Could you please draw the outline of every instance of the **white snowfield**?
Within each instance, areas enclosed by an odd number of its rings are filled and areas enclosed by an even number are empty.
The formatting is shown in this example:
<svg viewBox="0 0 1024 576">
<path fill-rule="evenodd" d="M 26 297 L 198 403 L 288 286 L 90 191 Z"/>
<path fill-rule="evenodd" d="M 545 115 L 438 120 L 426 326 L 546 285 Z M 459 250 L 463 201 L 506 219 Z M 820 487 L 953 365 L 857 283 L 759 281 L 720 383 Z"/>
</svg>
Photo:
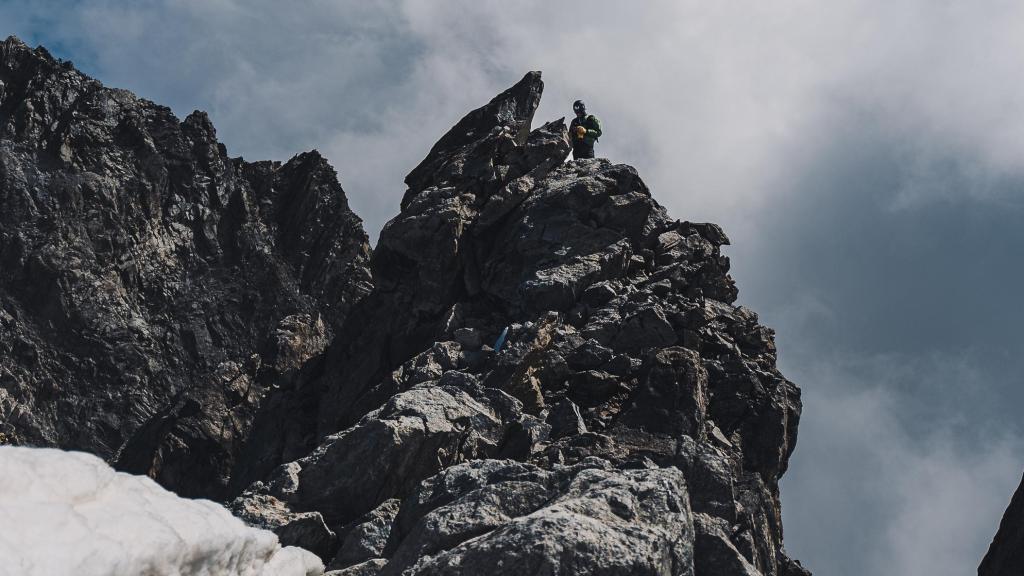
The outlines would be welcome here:
<svg viewBox="0 0 1024 576">
<path fill-rule="evenodd" d="M 215 502 L 180 498 L 148 478 L 116 472 L 94 455 L 50 449 L 0 446 L 0 576 L 209 576 L 232 575 L 257 576 L 321 576 L 324 564 L 313 554 L 297 547 L 281 547 L 274 533 L 249 527 Z"/>
</svg>

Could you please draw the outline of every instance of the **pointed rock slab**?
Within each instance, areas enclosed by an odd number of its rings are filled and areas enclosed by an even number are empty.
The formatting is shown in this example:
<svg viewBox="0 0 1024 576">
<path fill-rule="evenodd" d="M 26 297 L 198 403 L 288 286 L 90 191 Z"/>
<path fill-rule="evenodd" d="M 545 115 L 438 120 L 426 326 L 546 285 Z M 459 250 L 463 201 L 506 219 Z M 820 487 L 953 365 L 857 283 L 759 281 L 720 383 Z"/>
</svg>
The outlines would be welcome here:
<svg viewBox="0 0 1024 576">
<path fill-rule="evenodd" d="M 553 406 L 546 420 L 553 427 L 550 435 L 552 439 L 557 439 L 562 437 L 583 434 L 587 432 L 579 407 L 567 398 Z"/>
<path fill-rule="evenodd" d="M 429 187 L 443 185 L 466 175 L 467 166 L 472 167 L 471 158 L 493 153 L 496 140 L 486 138 L 496 129 L 505 129 L 510 138 L 520 146 L 526 142 L 534 114 L 539 104 L 543 88 L 540 71 L 528 72 L 517 84 L 493 98 L 489 103 L 467 114 L 436 143 L 421 163 L 408 174 L 405 180 L 409 190 L 402 202 L 403 211 L 417 193 Z"/>
<path fill-rule="evenodd" d="M 384 502 L 372 511 L 362 517 L 346 532 L 340 549 L 328 568 L 332 570 L 350 567 L 382 556 L 390 534 L 390 530 L 401 503 L 398 499 L 391 499 Z"/>
<path fill-rule="evenodd" d="M 1024 478 L 1014 495 L 1002 519 L 998 530 L 978 570 L 978 576 L 1010 576 L 1024 574 Z"/>
</svg>

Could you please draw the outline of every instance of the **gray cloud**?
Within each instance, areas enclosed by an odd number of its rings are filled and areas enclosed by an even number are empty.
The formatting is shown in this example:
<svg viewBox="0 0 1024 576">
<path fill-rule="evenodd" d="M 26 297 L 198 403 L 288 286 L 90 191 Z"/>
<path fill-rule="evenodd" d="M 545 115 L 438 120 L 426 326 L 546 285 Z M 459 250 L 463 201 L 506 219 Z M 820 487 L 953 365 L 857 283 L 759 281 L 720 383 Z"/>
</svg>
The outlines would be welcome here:
<svg viewBox="0 0 1024 576">
<path fill-rule="evenodd" d="M 1021 471 L 1024 432 L 1013 409 L 1024 401 L 1021 337 L 1024 309 L 1015 303 L 1024 285 L 1018 263 L 1024 239 L 1019 223 L 1024 211 L 1024 83 L 1018 73 L 1024 5 L 1007 2 L 754 2 L 500 2 L 494 0 L 276 3 L 265 0 L 26 1 L 0 1 L 0 19 L 29 41 L 41 42 L 103 80 L 172 106 L 179 115 L 198 107 L 209 111 L 231 153 L 278 160 L 314 146 L 329 156 L 372 235 L 397 211 L 404 175 L 457 118 L 534 68 L 544 70 L 547 89 L 538 118 L 563 117 L 576 97 L 585 99 L 607 127 L 598 152 L 637 167 L 656 195 L 679 218 L 722 222 L 735 242 L 730 252 L 743 301 L 778 330 L 781 365 L 804 388 L 807 407 L 791 471 L 783 483 L 788 548 L 820 574 L 964 574 L 978 563 Z"/>
<path fill-rule="evenodd" d="M 1021 437 L 986 426 L 984 447 L 965 447 L 956 427 L 945 421 L 944 414 L 921 413 L 897 391 L 909 373 L 936 385 L 938 395 L 946 389 L 970 383 L 975 367 L 960 361 L 922 362 L 912 357 L 892 356 L 879 358 L 824 356 L 815 350 L 806 357 L 791 359 L 786 372 L 809 382 L 804 391 L 805 410 L 798 453 L 784 482 L 783 507 L 788 549 L 818 573 L 839 576 L 859 576 L 865 574 L 897 574 L 911 576 L 974 574 L 982 551 L 995 533 L 994 519 L 999 519 L 1020 474 Z M 927 427 L 927 433 L 907 431 L 908 421 Z"/>
</svg>

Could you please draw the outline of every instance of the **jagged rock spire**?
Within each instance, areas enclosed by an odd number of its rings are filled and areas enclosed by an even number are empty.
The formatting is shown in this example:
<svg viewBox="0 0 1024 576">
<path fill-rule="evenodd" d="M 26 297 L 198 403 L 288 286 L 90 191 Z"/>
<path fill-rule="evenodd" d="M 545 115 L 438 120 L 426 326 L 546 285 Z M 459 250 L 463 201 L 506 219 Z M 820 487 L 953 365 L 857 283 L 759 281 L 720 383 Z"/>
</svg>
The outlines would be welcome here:
<svg viewBox="0 0 1024 576">
<path fill-rule="evenodd" d="M 473 154 L 476 148 L 486 143 L 488 135 L 498 128 L 505 129 L 517 145 L 524 145 L 531 127 L 534 114 L 539 104 L 543 89 L 540 71 L 528 72 L 517 84 L 495 97 L 487 104 L 467 114 L 436 143 L 421 163 L 406 176 L 405 182 L 410 188 L 403 202 L 403 209 L 408 203 L 409 197 L 431 186 L 443 185 L 457 179 L 466 168 L 467 157 Z"/>
</svg>

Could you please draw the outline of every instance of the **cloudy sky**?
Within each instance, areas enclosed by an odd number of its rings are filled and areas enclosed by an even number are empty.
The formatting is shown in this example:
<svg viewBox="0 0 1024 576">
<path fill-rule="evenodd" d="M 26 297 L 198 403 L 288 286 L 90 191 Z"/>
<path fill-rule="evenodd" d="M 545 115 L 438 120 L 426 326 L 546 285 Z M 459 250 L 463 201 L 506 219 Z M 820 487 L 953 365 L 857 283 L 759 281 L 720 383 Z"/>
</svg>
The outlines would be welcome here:
<svg viewBox="0 0 1024 576">
<path fill-rule="evenodd" d="M 572 100 L 583 97 L 606 126 L 598 154 L 637 166 L 657 197 L 679 219 L 716 221 L 726 228 L 741 300 L 777 330 L 781 368 L 804 390 L 805 408 L 798 447 L 782 487 L 787 549 L 818 575 L 962 576 L 974 572 L 1024 467 L 1024 426 L 1017 413 L 1024 402 L 1024 304 L 1024 269 L 1024 4 L 1014 1 L 875 0 L 671 1 L 307 0 L 280 3 L 267 0 L 0 0 L 0 32 L 41 44 L 95 77 L 172 107 L 182 117 L 194 109 L 208 110 L 231 154 L 253 159 L 284 159 L 312 147 L 328 155 L 372 236 L 398 209 L 404 175 L 456 119 L 534 69 L 543 70 L 547 88 L 538 121 L 569 115 Z"/>
</svg>

